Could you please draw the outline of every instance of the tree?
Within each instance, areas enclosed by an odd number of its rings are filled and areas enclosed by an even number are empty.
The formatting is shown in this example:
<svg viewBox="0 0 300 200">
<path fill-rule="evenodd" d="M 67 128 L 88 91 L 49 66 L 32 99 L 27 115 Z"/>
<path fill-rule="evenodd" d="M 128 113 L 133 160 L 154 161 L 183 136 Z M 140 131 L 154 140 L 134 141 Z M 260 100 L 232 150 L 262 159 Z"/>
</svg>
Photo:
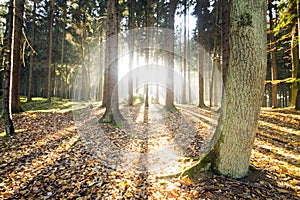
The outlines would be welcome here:
<svg viewBox="0 0 300 200">
<path fill-rule="evenodd" d="M 273 30 L 274 26 L 273 11 L 273 3 L 272 5 L 273 0 L 269 0 L 268 4 L 269 20 L 269 34 L 270 32 L 269 39 L 270 43 L 269 48 L 271 49 L 269 49 L 271 56 L 271 67 L 272 81 L 278 80 L 277 79 L 277 71 L 276 52 L 276 48 L 274 44 L 275 42 L 274 34 Z M 277 107 L 277 84 L 273 84 L 272 82 L 272 107 L 275 108 Z"/>
<path fill-rule="evenodd" d="M 169 52 L 168 53 L 168 64 L 171 69 L 172 70 L 168 70 L 167 87 L 166 100 L 166 104 L 165 106 L 166 110 L 172 111 L 176 110 L 174 103 L 174 71 L 172 71 L 174 68 L 174 29 L 175 13 L 178 2 L 178 0 L 173 0 L 175 1 L 170 1 L 168 7 L 169 5 L 168 16 L 168 29 L 172 31 L 171 35 L 169 36 L 168 47 Z"/>
<path fill-rule="evenodd" d="M 211 147 L 203 159 L 199 161 L 198 165 L 186 171 L 185 173 L 193 173 L 205 169 L 209 166 L 218 173 L 236 178 L 240 178 L 246 176 L 248 171 L 250 157 L 257 129 L 257 123 L 259 116 L 264 84 L 267 60 L 266 53 L 266 36 L 265 32 L 266 22 L 266 1 L 256 0 L 250 1 L 244 0 L 242 1 L 232 1 L 230 5 L 230 12 L 229 43 L 230 49 L 229 54 L 229 67 L 227 76 L 226 87 L 222 104 L 222 109 L 217 129 L 211 142 Z"/>
<path fill-rule="evenodd" d="M 12 68 L 11 67 L 12 73 L 12 82 L 14 86 L 14 88 L 11 93 L 12 103 L 12 109 L 11 107 L 12 113 L 17 113 L 22 111 L 20 100 L 20 88 L 21 66 L 21 54 L 20 56 L 22 41 L 23 19 L 24 8 L 25 0 L 18 0 L 14 2 L 13 21 L 13 35 L 13 39 L 11 40 L 14 47 L 13 46 L 12 52 L 13 52 L 12 56 L 13 62 L 11 62 Z"/>
<path fill-rule="evenodd" d="M 129 13 L 128 26 L 129 31 L 135 32 L 131 31 L 135 28 L 135 8 L 136 0 L 132 0 L 127 3 L 129 3 L 128 8 Z M 133 105 L 133 78 L 131 73 L 129 73 L 128 90 L 128 105 L 131 106 Z M 132 70 L 134 54 L 132 50 L 129 54 L 129 71 Z M 130 37 L 128 43 L 129 41 L 129 49 L 134 49 L 134 37 Z"/>
<path fill-rule="evenodd" d="M 67 2 L 68 1 L 64 0 L 63 10 L 62 29 L 62 33 L 61 50 L 61 55 L 60 62 L 61 66 L 60 75 L 60 100 L 62 100 L 63 96 L 64 81 L 63 76 L 64 76 L 63 71 L 64 62 L 65 44 L 66 26 L 67 9 Z"/>
<path fill-rule="evenodd" d="M 15 16 L 15 0 L 10 0 L 9 8 L 8 27 L 8 42 L 7 40 L 8 45 L 7 64 L 5 65 L 4 78 L 3 89 L 2 110 L 2 118 L 4 119 L 6 135 L 8 136 L 13 134 L 14 132 L 14 127 L 11 114 L 11 100 L 10 96 L 12 86 L 11 79 L 11 71 L 13 67 L 13 62 L 14 62 L 12 53 L 13 55 L 14 44 L 13 46 L 14 40 L 13 34 L 14 28 L 13 23 Z"/>
<path fill-rule="evenodd" d="M 230 19 L 229 15 L 230 11 L 229 0 L 221 0 L 222 14 L 222 56 L 222 74 L 223 84 L 224 88 L 226 85 L 227 71 L 228 71 L 230 55 L 229 52 L 230 52 L 229 39 L 229 31 Z"/>
<path fill-rule="evenodd" d="M 196 8 L 195 9 L 195 13 L 197 16 L 197 30 L 198 28 L 197 38 L 199 45 L 199 51 L 198 49 L 199 54 L 198 73 L 199 78 L 198 82 L 199 88 L 199 102 L 198 107 L 206 107 L 204 101 L 204 88 L 203 69 L 204 63 L 205 53 L 210 51 L 209 39 L 210 35 L 207 32 L 210 26 L 208 23 L 210 21 L 210 17 L 209 10 L 210 2 L 207 0 L 197 0 Z"/>
<path fill-rule="evenodd" d="M 186 21 L 187 15 L 187 1 L 185 0 L 183 1 L 184 7 L 184 12 L 183 10 L 184 16 L 184 42 L 183 49 L 184 47 L 183 54 L 184 59 L 183 62 L 183 72 L 184 76 L 182 92 L 182 104 L 187 104 L 186 95 L 186 78 L 187 60 L 187 25 Z"/>
<path fill-rule="evenodd" d="M 107 35 L 106 48 L 106 55 L 105 53 L 106 59 L 106 69 L 107 76 L 105 85 L 107 83 L 106 90 L 106 95 L 104 96 L 105 100 L 105 106 L 106 110 L 99 122 L 108 123 L 118 123 L 117 119 L 118 120 L 124 120 L 119 110 L 118 91 L 118 87 L 117 83 L 118 79 L 118 41 L 119 21 L 118 14 L 119 16 L 118 5 L 118 0 L 109 0 L 107 3 L 107 30 L 106 37 Z"/>
<path fill-rule="evenodd" d="M 47 100 L 50 101 L 51 101 L 52 91 L 52 50 L 53 32 L 53 20 L 54 4 L 54 0 L 50 0 L 49 18 L 49 40 L 48 57 L 48 70 L 47 87 Z"/>
<path fill-rule="evenodd" d="M 32 92 L 33 86 L 32 88 L 33 78 L 33 74 L 34 60 L 34 56 L 35 52 L 33 48 L 34 48 L 35 37 L 36 27 L 36 6 L 37 2 L 35 0 L 34 2 L 32 14 L 32 25 L 31 40 L 31 44 L 32 50 L 31 48 L 30 64 L 29 69 L 28 86 L 28 91 L 27 102 L 31 102 L 32 98 Z"/>
</svg>

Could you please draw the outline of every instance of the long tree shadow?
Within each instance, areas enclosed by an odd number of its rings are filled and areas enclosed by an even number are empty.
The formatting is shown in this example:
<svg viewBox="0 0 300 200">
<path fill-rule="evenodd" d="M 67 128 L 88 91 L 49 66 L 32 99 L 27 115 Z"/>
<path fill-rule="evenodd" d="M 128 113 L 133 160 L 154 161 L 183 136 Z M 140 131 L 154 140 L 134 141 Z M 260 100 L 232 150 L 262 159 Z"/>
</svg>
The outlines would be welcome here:
<svg viewBox="0 0 300 200">
<path fill-rule="evenodd" d="M 57 123 L 62 119 L 68 118 L 70 114 L 52 114 L 52 117 L 50 117 L 41 113 L 35 113 L 30 115 L 19 115 L 15 120 L 16 128 L 18 129 L 27 127 L 25 132 L 18 133 L 10 138 L 0 138 L 0 148 L 2 151 L 0 152 L 1 162 L 0 168 L 1 170 L 0 175 L 3 176 L 9 174 L 26 163 L 30 163 L 37 157 L 43 154 L 50 152 L 57 147 L 62 143 L 73 135 L 71 125 L 71 121 L 69 124 L 63 123 Z M 26 120 L 26 117 L 33 118 L 30 116 L 34 116 L 33 120 L 31 121 Z M 41 122 L 47 119 L 47 122 L 43 125 Z M 36 126 L 40 121 L 41 126 Z"/>
</svg>

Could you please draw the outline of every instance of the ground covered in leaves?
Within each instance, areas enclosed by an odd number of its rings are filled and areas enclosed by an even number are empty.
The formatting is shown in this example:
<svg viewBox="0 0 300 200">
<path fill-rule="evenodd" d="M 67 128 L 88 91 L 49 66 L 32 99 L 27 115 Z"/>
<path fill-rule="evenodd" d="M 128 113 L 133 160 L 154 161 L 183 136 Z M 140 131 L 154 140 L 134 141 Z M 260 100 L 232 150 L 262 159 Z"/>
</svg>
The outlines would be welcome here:
<svg viewBox="0 0 300 200">
<path fill-rule="evenodd" d="M 99 124 L 97 121 L 105 111 L 91 104 L 82 110 L 58 112 L 58 110 L 25 112 L 14 116 L 17 134 L 11 137 L 0 137 L 0 199 L 300 199 L 300 113 L 290 109 L 262 109 L 257 136 L 251 158 L 251 169 L 247 177 L 239 180 L 223 177 L 207 172 L 192 178 L 185 177 L 175 178 L 162 178 L 167 175 L 179 172 L 194 163 L 194 158 L 200 157 L 206 149 L 217 122 L 217 114 L 207 109 L 202 109 L 190 106 L 178 106 L 180 113 L 165 113 L 161 106 L 151 104 L 147 110 L 140 104 L 133 107 L 123 107 L 121 112 L 127 121 L 121 128 L 107 124 Z M 0 133 L 4 131 L 1 123 Z"/>
</svg>

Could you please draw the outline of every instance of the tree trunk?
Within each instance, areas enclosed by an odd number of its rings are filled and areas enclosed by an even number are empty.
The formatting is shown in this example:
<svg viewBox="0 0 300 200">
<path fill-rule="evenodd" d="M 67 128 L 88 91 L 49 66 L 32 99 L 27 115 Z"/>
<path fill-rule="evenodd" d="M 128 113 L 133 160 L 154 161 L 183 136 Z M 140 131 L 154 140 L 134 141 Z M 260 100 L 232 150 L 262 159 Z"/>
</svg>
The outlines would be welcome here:
<svg viewBox="0 0 300 200">
<path fill-rule="evenodd" d="M 295 42 L 296 34 L 296 24 L 295 24 L 292 31 L 291 49 L 292 70 L 292 78 L 296 79 L 296 80 L 300 78 L 299 60 L 299 54 L 297 46 L 295 45 L 296 41 Z M 296 81 L 295 80 L 292 84 L 292 90 L 291 105 L 292 107 L 296 105 L 296 100 L 298 88 L 298 85 Z"/>
<path fill-rule="evenodd" d="M 54 0 L 50 0 L 51 2 L 50 1 L 49 19 L 49 40 L 48 57 L 48 68 L 47 85 L 47 101 L 51 101 L 52 91 L 52 50 L 53 32 L 53 22 L 54 4 Z"/>
<path fill-rule="evenodd" d="M 119 110 L 118 91 L 118 84 L 117 86 L 118 78 L 118 32 L 119 28 L 118 15 L 118 0 L 109 0 L 107 3 L 107 14 L 108 12 L 107 21 L 107 26 L 106 57 L 106 64 L 108 64 L 107 69 L 107 89 L 105 98 L 106 110 L 99 122 L 106 123 L 119 123 L 124 120 Z"/>
<path fill-rule="evenodd" d="M 14 38 L 13 37 L 14 25 L 13 21 L 15 9 L 14 10 L 15 4 L 15 0 L 10 0 L 9 10 L 8 25 L 8 44 L 7 63 L 5 66 L 4 74 L 3 87 L 2 111 L 2 117 L 4 121 L 5 125 L 6 136 L 10 136 L 10 135 L 14 134 L 14 126 L 12 121 L 11 110 L 11 101 L 10 94 L 12 89 L 11 76 L 11 71 L 13 67 L 13 59 L 12 54 L 14 46 L 13 43 Z"/>
<path fill-rule="evenodd" d="M 132 106 L 133 104 L 133 79 L 131 71 L 133 66 L 134 51 L 130 51 L 129 56 L 129 71 L 128 90 L 128 106 Z M 131 0 L 133 1 L 129 1 L 129 17 L 128 26 L 130 32 L 131 30 L 134 35 L 134 31 L 132 31 L 135 27 L 135 1 L 137 0 Z M 136 37 L 131 36 L 129 40 L 129 49 L 132 50 L 130 49 L 134 50 L 134 43 L 135 45 L 134 38 Z"/>
<path fill-rule="evenodd" d="M 23 17 L 25 0 L 16 0 L 15 3 L 13 21 L 13 43 L 14 47 L 12 51 L 13 53 L 13 63 L 12 61 L 13 66 L 11 69 L 13 74 L 12 78 L 12 82 L 14 86 L 11 94 L 12 98 L 12 113 L 17 113 L 22 111 L 21 105 L 20 102 L 20 86 L 21 64 L 21 54 L 20 56 L 22 41 Z"/>
<path fill-rule="evenodd" d="M 300 91 L 298 88 L 296 99 L 296 103 L 295 108 L 296 110 L 300 110 Z"/>
<path fill-rule="evenodd" d="M 28 87 L 28 91 L 27 102 L 31 102 L 32 100 L 32 93 L 33 85 L 32 87 L 33 79 L 33 75 L 34 61 L 34 57 L 35 51 L 33 50 L 35 49 L 31 49 L 30 63 L 29 70 Z M 34 48 L 35 42 L 35 41 L 36 23 L 36 3 L 37 5 L 36 1 L 34 1 L 33 10 L 32 25 L 31 40 L 31 44 L 32 48 Z"/>
<path fill-rule="evenodd" d="M 203 67 L 204 61 L 203 63 L 204 55 L 204 49 L 200 48 L 199 51 L 199 55 L 198 72 L 198 77 L 199 75 L 198 79 L 199 91 L 198 89 L 199 95 L 199 102 L 198 107 L 202 108 L 206 107 L 204 101 L 204 86 L 203 71 Z"/>
<path fill-rule="evenodd" d="M 274 27 L 273 22 L 273 16 L 272 11 L 273 13 L 272 4 L 272 0 L 269 0 L 268 5 L 269 17 L 270 39 L 270 45 L 269 45 L 271 57 L 271 69 L 272 81 L 278 80 L 277 79 L 277 70 L 276 53 L 276 49 L 275 44 L 274 46 L 275 40 L 273 30 Z M 272 108 L 276 108 L 277 106 L 277 84 L 273 84 L 272 82 Z"/>
<path fill-rule="evenodd" d="M 227 78 L 227 82 L 224 99 L 222 103 L 222 111 L 215 136 L 219 136 L 218 140 L 214 148 L 214 153 L 212 167 L 219 173 L 237 178 L 243 177 L 247 175 L 250 157 L 253 144 L 257 129 L 257 123 L 259 116 L 264 84 L 267 60 L 266 53 L 266 38 L 265 34 L 266 20 L 266 6 L 265 1 L 257 0 L 249 1 L 246 0 L 242 1 L 232 1 L 231 5 L 230 20 L 230 39 L 229 37 L 230 50 L 229 69 Z"/>
<path fill-rule="evenodd" d="M 66 10 L 67 3 L 68 2 L 64 1 L 63 12 L 63 16 L 62 35 L 61 52 L 60 65 L 61 63 L 60 76 L 60 99 L 61 101 L 63 97 L 64 81 L 64 75 L 63 71 L 64 65 L 64 47 L 65 43 L 66 23 L 65 19 L 66 20 L 67 11 Z"/>
<path fill-rule="evenodd" d="M 99 87 L 97 99 L 98 100 L 100 101 L 103 100 L 103 83 L 104 71 L 103 54 L 103 50 L 102 46 L 103 40 L 103 28 L 105 28 L 101 26 L 100 28 L 99 39 L 99 64 L 100 72 L 99 83 L 98 87 Z"/>
<path fill-rule="evenodd" d="M 182 104 L 187 104 L 186 95 L 186 83 L 187 79 L 186 75 L 187 67 L 187 35 L 187 25 L 186 21 L 187 15 L 187 1 L 185 0 L 183 1 L 184 7 L 184 37 L 183 35 L 184 42 L 183 49 L 184 47 L 183 54 L 184 59 L 183 68 L 183 76 L 184 76 L 182 92 Z"/>
<path fill-rule="evenodd" d="M 230 9 L 229 0 L 221 0 L 222 10 L 222 60 L 222 71 L 223 87 L 227 86 L 226 85 L 227 72 L 229 67 L 230 51 L 229 40 L 229 35 L 230 19 L 229 14 L 230 16 Z"/>
<path fill-rule="evenodd" d="M 168 27 L 171 32 L 170 37 L 168 41 L 168 51 L 169 49 L 168 56 L 168 64 L 171 70 L 168 70 L 167 79 L 167 85 L 166 100 L 166 104 L 165 106 L 166 110 L 171 111 L 177 110 L 174 104 L 174 29 L 175 13 L 178 1 L 179 0 L 169 1 L 168 25 Z"/>
</svg>

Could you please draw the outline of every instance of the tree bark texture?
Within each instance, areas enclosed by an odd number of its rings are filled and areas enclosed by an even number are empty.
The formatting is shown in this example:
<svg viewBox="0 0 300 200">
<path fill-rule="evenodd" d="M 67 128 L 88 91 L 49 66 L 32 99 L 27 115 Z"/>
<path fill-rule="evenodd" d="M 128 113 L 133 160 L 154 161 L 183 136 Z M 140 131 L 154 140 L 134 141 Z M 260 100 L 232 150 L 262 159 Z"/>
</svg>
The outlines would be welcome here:
<svg viewBox="0 0 300 200">
<path fill-rule="evenodd" d="M 267 64 L 266 47 L 266 1 L 257 0 L 249 1 L 245 0 L 243 1 L 232 1 L 230 5 L 230 32 L 229 43 L 230 47 L 229 68 L 227 76 L 226 87 L 222 104 L 222 110 L 215 136 L 219 137 L 214 147 L 213 166 L 214 170 L 221 174 L 231 176 L 237 178 L 243 177 L 247 175 L 250 157 L 253 144 L 257 129 L 257 123 L 259 116 Z"/>
</svg>

